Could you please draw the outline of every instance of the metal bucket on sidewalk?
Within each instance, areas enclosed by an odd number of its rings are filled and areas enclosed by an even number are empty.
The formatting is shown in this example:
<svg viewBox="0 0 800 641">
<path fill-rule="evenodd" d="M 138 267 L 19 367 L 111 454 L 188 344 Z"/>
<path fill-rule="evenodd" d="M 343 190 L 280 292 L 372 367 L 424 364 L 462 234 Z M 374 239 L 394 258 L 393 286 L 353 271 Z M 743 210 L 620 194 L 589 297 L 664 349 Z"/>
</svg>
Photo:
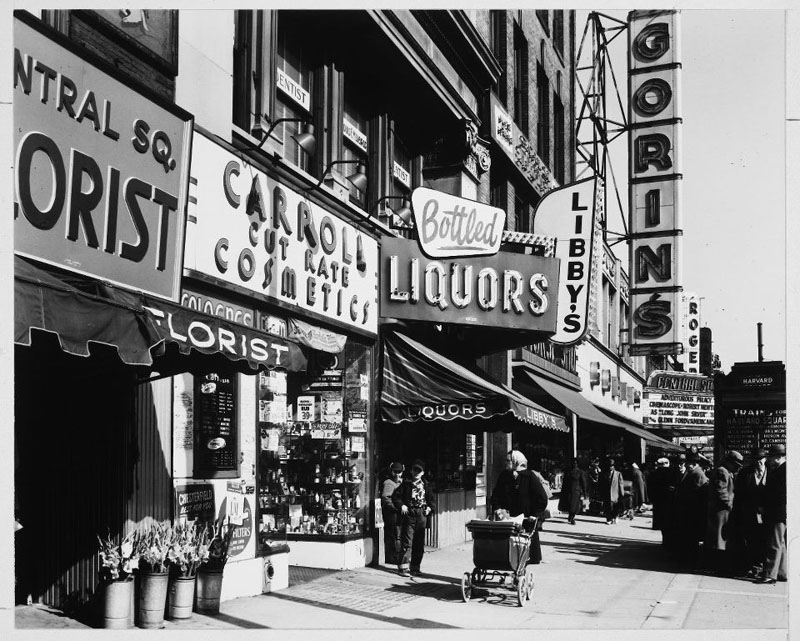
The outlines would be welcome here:
<svg viewBox="0 0 800 641">
<path fill-rule="evenodd" d="M 215 614 L 219 613 L 220 602 L 223 574 L 222 570 L 201 570 L 198 573 L 197 578 L 195 608 L 198 613 Z"/>
<path fill-rule="evenodd" d="M 107 629 L 128 629 L 132 627 L 132 595 L 134 591 L 134 581 L 132 577 L 123 581 L 112 581 L 104 585 L 103 620 L 103 627 Z"/>
<path fill-rule="evenodd" d="M 169 586 L 167 616 L 171 619 L 187 619 L 191 617 L 192 613 L 195 589 L 195 576 L 187 577 L 181 576 L 171 577 Z"/>
<path fill-rule="evenodd" d="M 164 628 L 164 616 L 169 578 L 169 572 L 145 572 L 140 575 L 140 590 L 137 611 L 139 628 Z"/>
</svg>

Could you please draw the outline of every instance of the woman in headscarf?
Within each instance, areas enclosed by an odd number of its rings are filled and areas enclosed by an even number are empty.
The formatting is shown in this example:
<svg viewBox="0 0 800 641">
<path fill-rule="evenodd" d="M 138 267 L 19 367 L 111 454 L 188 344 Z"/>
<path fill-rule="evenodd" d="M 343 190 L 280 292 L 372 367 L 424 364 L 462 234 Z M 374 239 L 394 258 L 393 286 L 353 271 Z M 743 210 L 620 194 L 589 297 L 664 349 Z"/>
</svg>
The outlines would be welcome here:
<svg viewBox="0 0 800 641">
<path fill-rule="evenodd" d="M 499 510 L 505 510 L 511 518 L 521 514 L 527 517 L 533 516 L 546 509 L 548 501 L 546 493 L 541 483 L 533 473 L 527 469 L 527 459 L 519 450 L 511 450 L 506 456 L 506 469 L 499 475 L 490 499 L 490 504 L 494 514 Z M 541 549 L 538 532 L 534 531 L 531 540 L 529 559 L 529 563 L 536 564 L 541 562 Z"/>
</svg>

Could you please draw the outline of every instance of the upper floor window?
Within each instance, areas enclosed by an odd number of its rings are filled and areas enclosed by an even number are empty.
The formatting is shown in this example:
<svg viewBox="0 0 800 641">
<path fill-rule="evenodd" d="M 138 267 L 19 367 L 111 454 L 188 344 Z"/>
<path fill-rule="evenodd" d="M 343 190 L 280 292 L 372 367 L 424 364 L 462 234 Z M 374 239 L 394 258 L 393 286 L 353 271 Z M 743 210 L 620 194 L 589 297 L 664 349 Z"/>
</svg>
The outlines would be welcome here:
<svg viewBox="0 0 800 641">
<path fill-rule="evenodd" d="M 514 121 L 527 136 L 529 126 L 528 119 L 528 43 L 521 29 L 515 24 L 514 31 Z"/>
<path fill-rule="evenodd" d="M 565 162 L 565 151 L 568 146 L 568 142 L 565 138 L 565 114 L 563 105 L 558 94 L 554 93 L 553 98 L 554 154 L 553 172 L 556 179 L 560 185 L 565 184 L 565 175 L 566 171 Z"/>
<path fill-rule="evenodd" d="M 564 10 L 554 10 L 553 21 L 553 46 L 563 59 L 564 53 Z"/>
<path fill-rule="evenodd" d="M 492 52 L 499 63 L 502 71 L 498 83 L 498 97 L 503 104 L 506 104 L 507 100 L 506 52 L 507 50 L 506 33 L 506 12 L 501 10 L 490 10 L 490 44 Z"/>
<path fill-rule="evenodd" d="M 549 15 L 549 10 L 536 10 L 536 14 L 546 34 L 548 35 L 550 34 Z"/>
<path fill-rule="evenodd" d="M 369 122 L 364 103 L 364 95 L 353 83 L 349 83 L 345 79 L 344 102 L 344 110 L 342 124 L 343 154 L 341 158 L 351 164 L 342 165 L 342 171 L 348 175 L 354 173 L 359 162 L 366 166 L 370 142 L 369 137 Z M 366 194 L 358 189 L 353 184 L 348 183 L 351 202 L 365 208 L 366 204 L 365 200 Z"/>
<path fill-rule="evenodd" d="M 537 152 L 542 161 L 550 168 L 550 91 L 549 82 L 543 66 L 537 63 L 537 87 L 538 101 L 537 142 Z"/>
</svg>

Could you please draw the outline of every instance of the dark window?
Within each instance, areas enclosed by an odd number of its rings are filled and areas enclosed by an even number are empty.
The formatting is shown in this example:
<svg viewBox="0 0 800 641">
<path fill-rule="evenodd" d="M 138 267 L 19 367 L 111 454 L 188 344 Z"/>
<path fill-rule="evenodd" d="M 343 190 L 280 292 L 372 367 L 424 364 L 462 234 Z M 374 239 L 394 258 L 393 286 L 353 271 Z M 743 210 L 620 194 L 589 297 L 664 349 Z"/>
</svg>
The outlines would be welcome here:
<svg viewBox="0 0 800 641">
<path fill-rule="evenodd" d="M 529 207 L 522 199 L 515 195 L 515 221 L 514 230 L 520 232 L 529 232 Z"/>
<path fill-rule="evenodd" d="M 559 184 L 563 185 L 565 181 L 565 151 L 569 142 L 565 138 L 565 117 L 563 105 L 558 95 L 554 93 L 553 97 L 554 143 L 554 165 L 553 169 L 555 177 Z"/>
<path fill-rule="evenodd" d="M 527 41 L 524 36 L 521 29 L 515 25 L 514 30 L 514 121 L 527 136 L 528 133 L 528 48 Z"/>
<path fill-rule="evenodd" d="M 504 105 L 507 101 L 506 50 L 507 52 L 506 35 L 506 12 L 499 10 L 490 10 L 491 31 L 490 34 L 492 52 L 499 63 L 502 71 L 498 81 L 498 97 Z"/>
<path fill-rule="evenodd" d="M 351 85 L 345 79 L 343 126 L 343 154 L 342 159 L 348 161 L 358 161 L 366 163 L 369 149 L 369 122 L 363 102 L 363 92 L 358 88 Z M 366 193 L 359 190 L 348 181 L 351 201 L 364 209 Z M 346 175 L 350 175 L 356 172 L 358 165 L 354 162 L 342 165 L 339 169 Z"/>
<path fill-rule="evenodd" d="M 546 34 L 549 35 L 550 33 L 549 18 L 549 10 L 536 10 L 536 14 L 539 20 L 543 27 Z"/>
<path fill-rule="evenodd" d="M 280 118 L 309 118 L 314 100 L 312 89 L 313 85 L 313 73 L 310 61 L 310 48 L 316 45 L 305 36 L 303 29 L 304 25 L 289 13 L 281 12 L 278 17 L 278 28 L 275 77 L 275 108 L 272 117 L 273 122 Z M 289 144 L 284 147 L 285 158 L 306 170 L 309 166 L 309 158 L 298 145 Z M 278 126 L 273 134 L 283 141 L 300 130 L 301 122 L 288 122 Z"/>
<path fill-rule="evenodd" d="M 564 53 L 564 10 L 554 10 L 553 21 L 553 41 L 554 47 L 563 59 Z"/>
<path fill-rule="evenodd" d="M 235 27 L 233 53 L 233 123 L 246 131 L 251 131 L 251 103 L 253 95 L 253 61 L 254 49 L 252 40 L 254 11 L 240 10 L 234 13 Z"/>
<path fill-rule="evenodd" d="M 549 105 L 550 94 L 549 81 L 542 65 L 537 63 L 538 118 L 537 127 L 537 152 L 542 161 L 550 168 L 550 103 Z"/>
</svg>

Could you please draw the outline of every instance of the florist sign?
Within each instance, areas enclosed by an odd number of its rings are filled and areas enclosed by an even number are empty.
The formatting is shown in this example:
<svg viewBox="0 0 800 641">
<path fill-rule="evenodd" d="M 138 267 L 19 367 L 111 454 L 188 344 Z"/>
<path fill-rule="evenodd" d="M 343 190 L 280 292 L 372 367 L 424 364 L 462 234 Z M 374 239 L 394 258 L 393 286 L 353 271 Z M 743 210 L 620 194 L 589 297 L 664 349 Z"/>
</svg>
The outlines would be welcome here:
<svg viewBox="0 0 800 641">
<path fill-rule="evenodd" d="M 193 191 L 197 204 L 192 206 L 187 233 L 185 267 L 294 309 L 313 313 L 348 327 L 361 329 L 373 334 L 377 332 L 377 278 L 378 250 L 376 241 L 246 162 L 243 158 L 198 134 L 193 147 L 192 178 L 196 182 Z"/>
<path fill-rule="evenodd" d="M 94 64 L 85 54 L 64 41 L 21 12 L 14 21 L 13 85 L 14 149 L 14 251 L 54 265 L 176 301 L 179 293 L 192 117 L 174 105 L 161 106 Z"/>
</svg>

